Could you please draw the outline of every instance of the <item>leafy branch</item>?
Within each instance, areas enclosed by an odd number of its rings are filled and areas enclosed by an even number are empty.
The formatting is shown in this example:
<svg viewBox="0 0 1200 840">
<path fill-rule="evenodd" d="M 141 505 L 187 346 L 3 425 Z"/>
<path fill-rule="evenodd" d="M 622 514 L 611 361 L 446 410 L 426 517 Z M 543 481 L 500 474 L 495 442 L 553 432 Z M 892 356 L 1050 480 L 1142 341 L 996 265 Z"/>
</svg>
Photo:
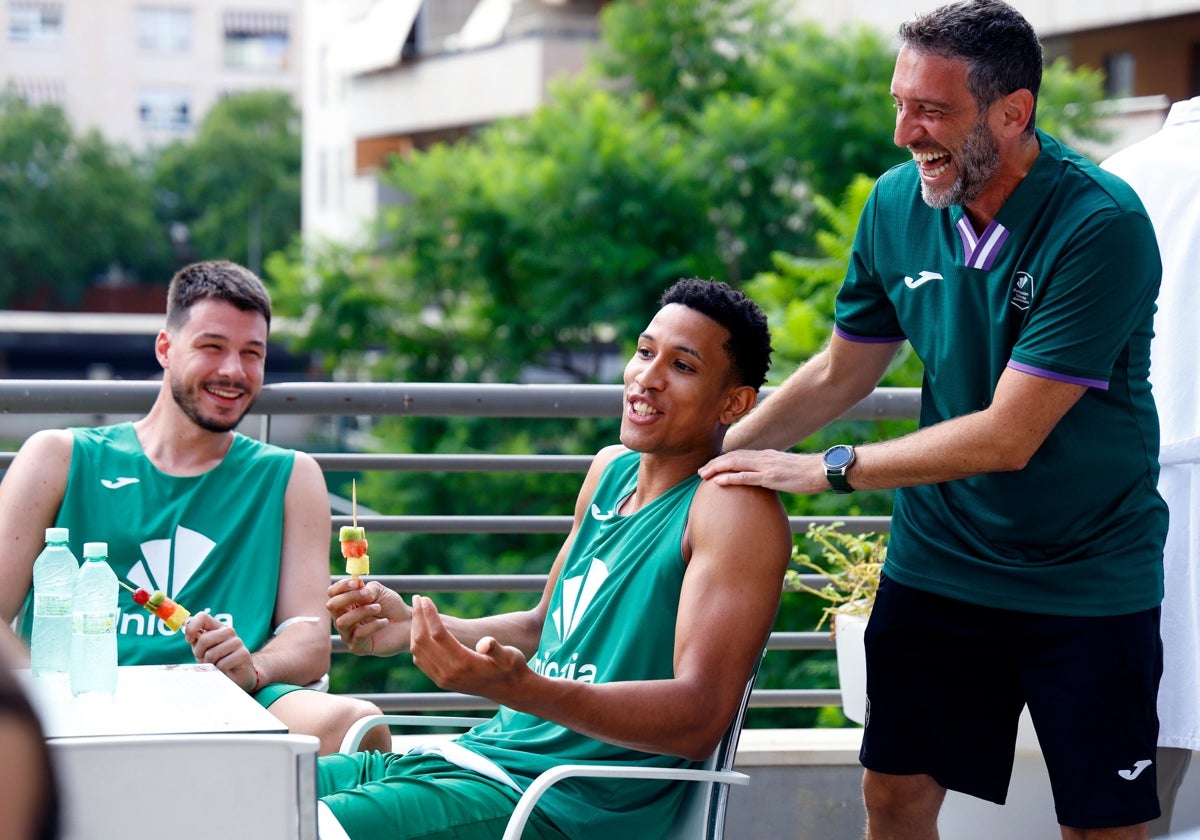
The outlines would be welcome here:
<svg viewBox="0 0 1200 840">
<path fill-rule="evenodd" d="M 817 626 L 818 630 L 837 613 L 867 615 L 871 610 L 885 559 L 887 536 L 873 533 L 849 533 L 839 530 L 845 523 L 837 522 L 827 525 L 810 525 L 805 538 L 821 548 L 820 563 L 793 545 L 792 560 L 801 569 L 821 574 L 828 582 L 819 589 L 803 583 L 800 570 L 788 569 L 784 584 L 785 589 L 813 594 L 829 602 Z"/>
</svg>

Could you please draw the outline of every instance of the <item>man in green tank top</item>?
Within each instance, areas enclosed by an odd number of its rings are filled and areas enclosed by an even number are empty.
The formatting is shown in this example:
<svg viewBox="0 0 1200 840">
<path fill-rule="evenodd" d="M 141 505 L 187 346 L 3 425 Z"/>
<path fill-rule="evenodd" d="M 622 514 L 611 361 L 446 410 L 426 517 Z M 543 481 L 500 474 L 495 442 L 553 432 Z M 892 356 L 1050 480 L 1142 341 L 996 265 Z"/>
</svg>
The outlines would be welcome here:
<svg viewBox="0 0 1200 840">
<path fill-rule="evenodd" d="M 913 157 L 880 177 L 862 214 L 828 346 L 801 367 L 726 439 L 729 450 L 700 473 L 720 483 L 759 485 L 795 493 L 897 488 L 884 576 L 866 633 L 868 714 L 862 752 L 869 837 L 936 838 L 939 810 L 947 788 L 1003 804 L 1008 789 L 1018 717 L 1027 705 L 1046 759 L 1063 838 L 1141 838 L 1159 810 L 1155 794 L 1156 693 L 1162 662 L 1158 626 L 1167 509 L 1156 491 L 1158 424 L 1148 379 L 1151 325 L 1161 272 L 1154 232 L 1142 204 L 1127 185 L 1034 127 L 1042 48 L 1029 22 L 1002 0 L 967 0 L 946 5 L 903 24 L 891 90 L 896 112 L 895 142 Z M 900 439 L 806 454 L 778 452 L 815 433 L 872 391 L 905 340 L 925 364 L 919 431 Z"/>
<path fill-rule="evenodd" d="M 458 840 L 493 840 L 501 834 L 523 790 L 541 771 L 565 761 L 681 768 L 708 757 L 729 725 L 774 619 L 792 543 L 788 522 L 776 494 L 761 488 L 720 486 L 700 480 L 697 470 L 719 451 L 727 427 L 751 409 L 769 366 L 770 341 L 765 318 L 755 304 L 723 283 L 684 279 L 668 290 L 626 368 L 620 445 L 597 454 L 576 501 L 573 527 L 552 567 L 541 600 L 527 611 L 469 620 L 441 615 L 429 598 L 414 596 L 411 605 L 377 582 L 341 581 L 331 587 L 328 608 L 351 653 L 383 657 L 410 652 L 414 663 L 442 688 L 488 697 L 502 706 L 495 717 L 454 741 L 400 755 L 373 753 L 322 757 L 317 768 L 321 806 L 353 839 L 452 837 Z M 679 783 L 586 780 L 545 793 L 524 836 L 574 840 L 663 837 L 684 793 Z"/>
<path fill-rule="evenodd" d="M 257 275 L 233 263 L 214 260 L 181 268 L 169 286 L 166 325 L 153 344 L 164 373 L 161 390 L 148 414 L 137 422 L 93 429 L 43 430 L 26 440 L 0 485 L 0 613 L 9 622 L 28 600 L 32 568 L 46 526 L 68 527 L 77 551 L 84 541 L 107 541 L 110 562 L 118 578 L 151 591 L 158 589 L 194 613 L 182 630 L 172 630 L 122 592 L 118 639 L 121 664 L 162 664 L 195 661 L 213 664 L 296 732 L 318 736 L 323 753 L 335 750 L 352 721 L 379 710 L 372 703 L 300 688 L 321 678 L 328 670 L 331 650 L 324 601 L 329 579 L 330 509 L 322 472 L 310 455 L 263 444 L 233 431 L 262 389 L 271 311 L 269 295 Z M 387 748 L 391 738 L 384 727 L 372 732 L 366 747 Z M 30 609 L 22 629 L 27 638 Z"/>
</svg>

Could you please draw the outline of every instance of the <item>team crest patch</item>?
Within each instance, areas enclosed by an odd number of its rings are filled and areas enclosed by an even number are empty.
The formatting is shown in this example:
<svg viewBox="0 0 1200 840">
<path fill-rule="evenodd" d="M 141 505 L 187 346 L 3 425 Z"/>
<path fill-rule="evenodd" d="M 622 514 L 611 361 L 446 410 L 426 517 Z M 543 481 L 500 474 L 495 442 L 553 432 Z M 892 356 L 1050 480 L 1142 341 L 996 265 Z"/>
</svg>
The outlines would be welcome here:
<svg viewBox="0 0 1200 840">
<path fill-rule="evenodd" d="M 1023 311 L 1029 309 L 1034 289 L 1034 278 L 1028 272 L 1020 271 L 1014 275 L 1010 304 Z"/>
</svg>

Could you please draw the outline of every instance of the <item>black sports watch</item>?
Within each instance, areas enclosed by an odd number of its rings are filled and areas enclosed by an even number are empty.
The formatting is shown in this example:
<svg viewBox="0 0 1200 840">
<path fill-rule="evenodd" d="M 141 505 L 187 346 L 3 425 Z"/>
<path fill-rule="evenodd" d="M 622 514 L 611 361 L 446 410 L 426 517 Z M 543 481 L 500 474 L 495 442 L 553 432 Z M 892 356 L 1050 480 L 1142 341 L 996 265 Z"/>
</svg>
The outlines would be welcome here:
<svg viewBox="0 0 1200 840">
<path fill-rule="evenodd" d="M 831 446 L 823 453 L 822 462 L 827 479 L 835 492 L 841 494 L 851 493 L 855 490 L 848 481 L 846 474 L 848 470 L 855 462 L 855 451 L 853 446 L 842 444 Z"/>
</svg>

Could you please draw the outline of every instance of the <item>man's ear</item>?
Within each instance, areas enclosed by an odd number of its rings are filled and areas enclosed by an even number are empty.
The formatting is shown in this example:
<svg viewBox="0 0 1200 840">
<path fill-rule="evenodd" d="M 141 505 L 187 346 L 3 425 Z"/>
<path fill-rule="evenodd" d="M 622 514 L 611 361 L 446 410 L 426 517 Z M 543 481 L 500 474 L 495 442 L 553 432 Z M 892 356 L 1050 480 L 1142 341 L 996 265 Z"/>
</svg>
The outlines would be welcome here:
<svg viewBox="0 0 1200 840">
<path fill-rule="evenodd" d="M 161 367 L 165 370 L 169 367 L 168 354 L 171 343 L 171 337 L 168 331 L 164 329 L 160 330 L 155 340 L 155 354 Z"/>
<path fill-rule="evenodd" d="M 726 404 L 721 416 L 721 422 L 726 425 L 730 425 L 751 411 L 757 403 L 757 390 L 750 386 L 739 386 L 731 390 L 726 400 Z"/>
<path fill-rule="evenodd" d="M 1020 137 L 1025 131 L 1033 112 L 1035 101 L 1030 90 L 1022 88 L 1002 98 L 1000 102 L 1001 114 L 1001 123 L 1000 130 L 1003 137 L 1010 138 Z"/>
</svg>

